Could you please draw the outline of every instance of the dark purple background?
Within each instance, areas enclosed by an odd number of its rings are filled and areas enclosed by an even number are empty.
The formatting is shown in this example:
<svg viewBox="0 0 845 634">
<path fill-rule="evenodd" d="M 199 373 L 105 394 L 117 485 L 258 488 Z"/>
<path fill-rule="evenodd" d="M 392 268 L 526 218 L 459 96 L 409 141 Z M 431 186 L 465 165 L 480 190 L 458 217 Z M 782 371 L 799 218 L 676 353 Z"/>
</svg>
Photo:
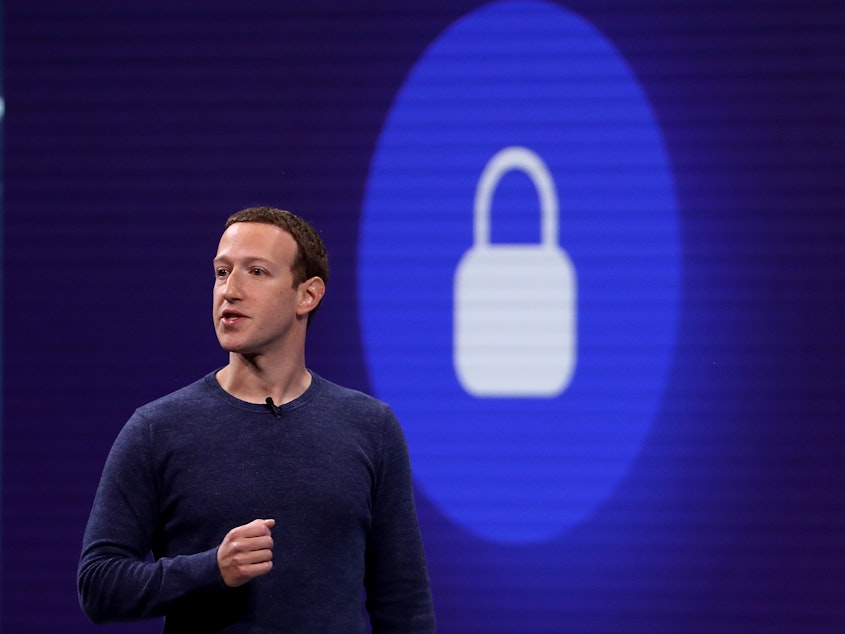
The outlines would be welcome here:
<svg viewBox="0 0 845 634">
<path fill-rule="evenodd" d="M 116 432 L 137 405 L 168 392 L 225 363 L 210 326 L 211 259 L 225 216 L 252 203 L 271 203 L 303 214 L 322 230 L 333 260 L 330 295 L 310 334 L 309 365 L 327 378 L 370 392 L 361 350 L 355 277 L 359 214 L 372 152 L 391 101 L 417 57 L 450 23 L 482 3 L 466 1 L 177 2 L 158 0 L 141 2 L 10 0 L 3 5 L 4 182 L 3 227 L 2 632 L 96 632 L 76 605 L 75 572 L 81 537 L 103 461 Z M 588 522 L 551 543 L 517 547 L 483 543 L 453 525 L 419 492 L 418 499 L 441 632 L 835 632 L 845 628 L 845 91 L 845 6 L 838 2 L 603 1 L 566 3 L 612 40 L 641 80 L 664 132 L 675 173 L 684 253 L 683 293 L 676 355 L 665 403 L 633 471 L 608 504 Z M 158 623 L 110 627 L 101 631 L 158 631 Z"/>
</svg>

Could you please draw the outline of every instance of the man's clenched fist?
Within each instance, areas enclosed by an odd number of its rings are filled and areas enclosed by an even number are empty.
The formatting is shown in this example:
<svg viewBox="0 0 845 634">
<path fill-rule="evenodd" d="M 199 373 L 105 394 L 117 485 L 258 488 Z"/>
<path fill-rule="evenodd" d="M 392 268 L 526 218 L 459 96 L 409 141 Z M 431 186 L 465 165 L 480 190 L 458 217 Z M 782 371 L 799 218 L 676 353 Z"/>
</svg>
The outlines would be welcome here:
<svg viewBox="0 0 845 634">
<path fill-rule="evenodd" d="M 244 584 L 254 578 L 267 573 L 272 569 L 273 545 L 271 529 L 275 524 L 275 519 L 256 519 L 249 523 L 232 529 L 225 537 L 218 548 L 217 561 L 224 583 L 231 587 L 236 587 Z"/>
</svg>

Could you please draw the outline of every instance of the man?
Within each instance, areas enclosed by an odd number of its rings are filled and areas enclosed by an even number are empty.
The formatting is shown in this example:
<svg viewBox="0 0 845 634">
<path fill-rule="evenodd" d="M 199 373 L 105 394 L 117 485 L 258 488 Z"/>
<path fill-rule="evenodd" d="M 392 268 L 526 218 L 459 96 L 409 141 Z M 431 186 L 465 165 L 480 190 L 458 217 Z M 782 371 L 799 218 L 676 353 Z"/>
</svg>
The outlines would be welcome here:
<svg viewBox="0 0 845 634">
<path fill-rule="evenodd" d="M 306 369 L 304 350 L 307 327 L 325 293 L 329 269 L 324 244 L 312 227 L 290 212 L 258 206 L 229 217 L 214 260 L 213 317 L 219 344 L 230 353 L 227 366 L 176 392 L 139 408 L 120 432 L 108 457 L 86 529 L 78 576 L 80 601 L 84 611 L 95 623 L 165 616 L 164 632 L 293 632 L 315 634 L 365 632 L 364 595 L 373 632 L 429 633 L 435 630 L 429 583 L 414 505 L 407 448 L 397 420 L 386 405 L 366 395 L 331 383 Z"/>
</svg>

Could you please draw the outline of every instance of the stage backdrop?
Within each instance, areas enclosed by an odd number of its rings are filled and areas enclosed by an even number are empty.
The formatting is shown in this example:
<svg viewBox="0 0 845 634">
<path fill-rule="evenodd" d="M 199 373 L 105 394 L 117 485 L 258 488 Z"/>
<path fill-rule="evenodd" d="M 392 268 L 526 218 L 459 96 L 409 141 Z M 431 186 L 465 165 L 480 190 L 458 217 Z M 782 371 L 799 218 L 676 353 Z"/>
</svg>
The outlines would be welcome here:
<svg viewBox="0 0 845 634">
<path fill-rule="evenodd" d="M 77 606 L 75 574 L 84 525 L 107 450 L 133 409 L 226 363 L 211 326 L 211 260 L 226 216 L 253 203 L 285 207 L 312 220 L 329 246 L 332 268 L 328 297 L 309 334 L 308 365 L 328 379 L 371 393 L 393 405 L 408 438 L 440 632 L 456 634 L 630 632 L 666 633 L 840 632 L 845 622 L 845 4 L 814 1 L 754 2 L 586 0 L 228 2 L 216 0 L 122 2 L 10 0 L 3 5 L 3 175 L 2 632 L 155 632 L 160 622 L 94 628 Z"/>
</svg>

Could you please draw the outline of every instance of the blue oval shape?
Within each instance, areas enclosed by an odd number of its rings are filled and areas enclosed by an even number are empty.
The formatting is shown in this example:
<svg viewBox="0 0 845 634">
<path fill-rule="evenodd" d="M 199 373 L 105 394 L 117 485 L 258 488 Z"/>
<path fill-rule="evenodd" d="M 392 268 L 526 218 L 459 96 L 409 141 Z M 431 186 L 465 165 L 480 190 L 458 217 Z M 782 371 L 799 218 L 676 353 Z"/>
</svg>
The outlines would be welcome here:
<svg viewBox="0 0 845 634">
<path fill-rule="evenodd" d="M 453 521 L 482 538 L 508 543 L 549 540 L 585 519 L 612 494 L 638 454 L 660 404 L 673 351 L 679 294 L 680 254 L 672 176 L 658 125 L 635 75 L 612 45 L 585 20 L 551 3 L 516 1 L 490 4 L 458 20 L 427 49 L 407 77 L 384 124 L 372 163 L 363 206 L 359 251 L 359 291 L 364 351 L 374 391 L 392 405 L 406 430 L 418 485 Z M 456 267 L 473 242 L 473 202 L 480 173 L 491 156 L 507 146 L 524 146 L 542 157 L 554 180 L 560 210 L 558 241 L 577 273 L 577 368 L 565 392 L 553 398 L 475 398 L 462 389 L 453 367 L 453 285 Z M 518 179 L 502 178 L 492 202 L 493 240 L 509 241 L 507 228 L 520 235 L 536 235 L 540 216 L 536 191 Z"/>
</svg>

